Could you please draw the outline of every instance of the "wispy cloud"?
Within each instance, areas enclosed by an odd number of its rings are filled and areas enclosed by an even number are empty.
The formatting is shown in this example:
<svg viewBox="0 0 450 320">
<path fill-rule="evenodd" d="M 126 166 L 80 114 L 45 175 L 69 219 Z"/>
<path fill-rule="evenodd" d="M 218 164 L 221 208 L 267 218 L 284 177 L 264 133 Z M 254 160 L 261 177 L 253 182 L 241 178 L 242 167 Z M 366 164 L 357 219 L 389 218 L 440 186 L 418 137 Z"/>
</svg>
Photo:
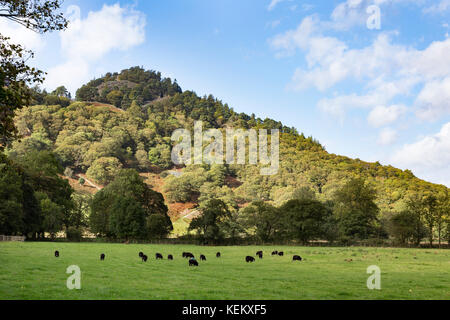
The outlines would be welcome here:
<svg viewBox="0 0 450 320">
<path fill-rule="evenodd" d="M 424 8 L 423 11 L 424 13 L 429 14 L 436 14 L 443 13 L 447 11 L 450 11 L 450 0 L 442 0 L 437 4 L 435 4 L 429 7 Z"/>
<path fill-rule="evenodd" d="M 349 110 L 356 109 L 367 112 L 367 122 L 371 127 L 379 128 L 378 137 L 375 142 L 382 147 L 392 146 L 397 142 L 406 128 L 401 121 L 407 115 L 415 116 L 417 120 L 431 122 L 450 116 L 450 61 L 447 56 L 450 51 L 450 38 L 438 39 L 421 48 L 399 42 L 400 34 L 395 30 L 378 31 L 363 45 L 353 45 L 346 32 L 352 28 L 365 26 L 367 17 L 365 10 L 368 5 L 396 5 L 401 2 L 415 4 L 421 7 L 427 2 L 419 0 L 348 0 L 342 2 L 335 7 L 328 19 L 321 19 L 323 15 L 311 14 L 303 18 L 297 27 L 280 33 L 268 40 L 278 59 L 287 56 L 300 58 L 302 65 L 294 69 L 289 86 L 291 90 L 303 92 L 310 89 L 318 90 L 322 97 L 317 100 L 317 108 L 343 122 Z M 435 182 L 441 171 L 450 169 L 450 122 L 437 134 L 428 136 L 414 143 L 403 146 L 389 161 L 404 168 L 410 167 Z M 443 0 L 427 12 L 443 12 L 450 9 L 450 0 Z M 450 186 L 450 172 L 445 178 L 446 183 Z M 428 163 L 433 163 L 437 166 L 436 170 Z M 420 160 L 422 158 L 429 159 L 429 162 Z M 448 24 L 441 25 L 447 29 Z"/>
<path fill-rule="evenodd" d="M 271 0 L 271 1 L 267 9 L 268 11 L 272 11 L 277 5 L 278 4 L 286 0 Z"/>
<path fill-rule="evenodd" d="M 69 7 L 71 17 L 68 29 L 60 33 L 61 47 L 62 53 L 66 58 L 66 62 L 54 67 L 49 70 L 46 85 L 51 88 L 62 84 L 67 86 L 70 91 L 73 91 L 81 85 L 84 81 L 88 80 L 90 67 L 109 53 L 116 50 L 125 52 L 131 48 L 144 42 L 145 38 L 145 28 L 146 20 L 144 14 L 129 7 L 122 7 L 118 4 L 112 5 L 104 5 L 101 10 L 89 12 L 86 18 L 81 18 L 80 9 L 76 6 Z M 66 76 L 70 73 L 70 77 Z"/>
</svg>

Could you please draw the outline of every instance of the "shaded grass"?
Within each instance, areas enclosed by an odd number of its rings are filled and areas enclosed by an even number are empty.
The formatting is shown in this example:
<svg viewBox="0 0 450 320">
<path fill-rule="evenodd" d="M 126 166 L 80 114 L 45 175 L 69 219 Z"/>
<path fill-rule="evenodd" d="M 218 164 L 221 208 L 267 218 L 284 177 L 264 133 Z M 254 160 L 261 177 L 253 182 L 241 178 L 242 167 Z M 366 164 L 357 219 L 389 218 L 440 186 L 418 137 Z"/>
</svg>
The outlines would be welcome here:
<svg viewBox="0 0 450 320">
<path fill-rule="evenodd" d="M 345 248 L 270 246 L 205 247 L 190 245 L 170 245 L 78 243 L 0 242 L 0 299 L 196 299 L 290 299 L 450 299 L 450 251 L 433 249 L 367 248 L 357 247 Z M 66 285 L 66 268 L 73 264 L 79 266 L 82 273 L 81 290 L 67 290 Z M 369 265 L 378 265 L 381 269 L 381 290 L 367 290 L 366 283 L 368 276 L 366 270 Z M 199 261 L 199 268 L 189 267 L 186 259 L 181 258 L 182 251 L 189 251 L 198 257 L 201 252 L 207 256 L 207 262 Z M 245 255 L 253 255 L 260 249 L 264 250 L 264 258 L 253 263 L 245 263 Z M 269 256 L 272 249 L 284 250 L 285 257 Z M 137 257 L 140 250 L 149 256 L 149 261 L 144 263 Z M 301 262 L 292 262 L 292 254 L 300 254 L 305 260 Z M 164 260 L 155 260 L 155 252 L 164 254 Z M 99 261 L 100 253 L 106 253 L 106 261 Z M 174 254 L 174 261 L 167 261 L 167 254 Z M 54 258 L 54 250 L 60 250 L 60 258 Z M 214 256 L 218 250 L 223 254 L 219 260 Z M 346 262 L 350 257 L 353 262 Z"/>
</svg>

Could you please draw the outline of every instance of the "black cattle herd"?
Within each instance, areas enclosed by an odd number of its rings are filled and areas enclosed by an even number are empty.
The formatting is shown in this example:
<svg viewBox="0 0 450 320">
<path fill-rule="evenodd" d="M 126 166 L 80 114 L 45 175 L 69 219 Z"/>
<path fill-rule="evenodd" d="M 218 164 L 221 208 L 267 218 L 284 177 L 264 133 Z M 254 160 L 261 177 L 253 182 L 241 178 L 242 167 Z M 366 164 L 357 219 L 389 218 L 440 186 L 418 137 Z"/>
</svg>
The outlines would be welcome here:
<svg viewBox="0 0 450 320">
<path fill-rule="evenodd" d="M 199 266 L 198 262 L 193 254 L 189 252 L 183 252 L 182 255 L 183 258 L 189 258 L 189 266 Z M 148 258 L 149 257 L 142 252 L 139 252 L 138 256 L 142 259 L 143 262 L 147 262 Z M 274 251 L 270 254 L 273 256 L 284 256 L 284 251 Z M 298 255 L 293 255 L 292 261 L 302 261 L 302 257 Z M 246 262 L 254 262 L 255 258 L 251 256 L 246 256 L 245 259 Z M 155 255 L 156 260 L 163 260 L 163 255 L 157 252 Z M 263 257 L 263 251 L 257 251 L 256 254 L 261 260 Z M 200 261 L 206 261 L 206 256 L 200 253 Z M 101 261 L 105 260 L 105 254 L 101 252 L 100 259 Z M 60 256 L 59 250 L 54 252 L 55 258 Z M 167 260 L 173 260 L 173 255 L 169 253 Z M 220 258 L 222 253 L 218 252 L 216 254 L 216 258 Z"/>
</svg>

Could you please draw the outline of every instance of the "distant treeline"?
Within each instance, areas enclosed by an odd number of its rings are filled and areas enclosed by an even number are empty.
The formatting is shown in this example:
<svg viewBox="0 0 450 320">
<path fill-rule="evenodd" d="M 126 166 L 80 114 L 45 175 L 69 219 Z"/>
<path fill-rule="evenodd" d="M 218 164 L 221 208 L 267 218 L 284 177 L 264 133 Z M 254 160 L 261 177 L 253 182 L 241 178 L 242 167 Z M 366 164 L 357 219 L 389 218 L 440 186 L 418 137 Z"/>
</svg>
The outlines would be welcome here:
<svg viewBox="0 0 450 320">
<path fill-rule="evenodd" d="M 407 210 L 380 217 L 379 209 L 375 202 L 376 192 L 361 178 L 349 181 L 335 193 L 333 200 L 322 202 L 316 199 L 315 193 L 305 188 L 297 190 L 291 199 L 278 207 L 263 201 L 254 201 L 238 210 L 233 210 L 225 201 L 213 197 L 201 202 L 198 209 L 201 213 L 190 222 L 189 230 L 193 232 L 195 240 L 205 244 L 241 243 L 249 240 L 261 243 L 277 243 L 293 241 L 306 245 L 312 241 L 325 240 L 329 243 L 345 245 L 357 243 L 384 244 L 384 240 L 392 239 L 398 245 L 419 245 L 425 237 L 431 246 L 436 238 L 439 244 L 450 239 L 450 226 L 448 218 L 449 196 L 437 197 L 432 194 L 421 194 L 408 200 Z M 111 183 L 91 197 L 76 195 L 66 180 L 61 178 L 62 168 L 53 154 L 46 151 L 35 151 L 15 162 L 2 155 L 0 159 L 0 234 L 25 235 L 32 239 L 43 238 L 47 232 L 52 239 L 59 231 L 64 231 L 70 240 L 81 240 L 82 234 L 88 230 L 99 238 L 137 240 L 164 239 L 173 229 L 163 195 L 149 188 L 135 169 L 121 169 Z"/>
</svg>

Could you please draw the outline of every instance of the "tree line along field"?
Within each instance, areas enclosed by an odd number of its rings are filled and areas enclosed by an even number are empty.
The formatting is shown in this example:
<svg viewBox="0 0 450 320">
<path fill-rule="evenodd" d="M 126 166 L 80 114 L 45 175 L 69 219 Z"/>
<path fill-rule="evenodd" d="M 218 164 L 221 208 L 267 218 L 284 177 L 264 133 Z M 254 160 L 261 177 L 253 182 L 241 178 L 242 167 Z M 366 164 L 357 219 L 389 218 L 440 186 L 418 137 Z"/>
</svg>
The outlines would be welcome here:
<svg viewBox="0 0 450 320">
<path fill-rule="evenodd" d="M 290 300 L 313 299 L 450 299 L 450 250 L 352 247 L 244 246 L 210 247 L 187 245 L 112 244 L 94 243 L 16 242 L 0 242 L 0 299 L 163 299 L 177 300 L 190 299 L 234 299 L 251 300 L 286 299 Z M 67 277 L 66 268 L 71 265 L 78 265 L 81 270 L 81 290 L 69 290 L 66 286 Z M 366 285 L 367 277 L 366 268 L 371 265 L 378 265 L 381 270 L 381 290 L 369 290 Z M 187 259 L 181 257 L 183 251 L 193 252 L 199 262 L 199 267 L 189 267 Z M 138 256 L 139 251 L 143 251 L 150 259 L 145 263 Z M 284 256 L 270 256 L 272 250 L 284 250 Z M 256 257 L 255 263 L 245 263 L 247 254 Z M 291 260 L 294 254 L 301 255 L 304 260 L 300 262 Z M 264 257 L 261 261 L 255 254 L 259 250 L 264 250 Z M 155 252 L 163 254 L 164 260 L 155 260 Z M 198 260 L 199 254 L 205 254 L 207 261 Z M 106 253 L 106 261 L 100 261 L 100 253 Z M 60 258 L 54 258 L 54 250 L 60 251 Z M 173 254 L 174 261 L 167 260 L 167 254 Z M 217 251 L 221 252 L 221 259 L 215 256 Z"/>
</svg>

